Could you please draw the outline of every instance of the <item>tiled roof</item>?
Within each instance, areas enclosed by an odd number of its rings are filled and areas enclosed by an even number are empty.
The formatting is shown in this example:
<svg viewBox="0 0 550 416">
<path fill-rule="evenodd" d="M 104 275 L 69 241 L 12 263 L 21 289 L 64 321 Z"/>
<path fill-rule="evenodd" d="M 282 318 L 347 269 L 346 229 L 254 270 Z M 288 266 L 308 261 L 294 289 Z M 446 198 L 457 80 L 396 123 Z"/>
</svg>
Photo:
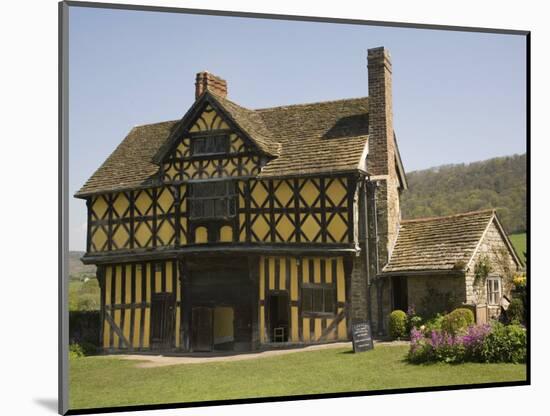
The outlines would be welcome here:
<svg viewBox="0 0 550 416">
<path fill-rule="evenodd" d="M 262 170 L 259 177 L 266 177 L 352 171 L 360 169 L 361 159 L 367 142 L 368 126 L 368 98 L 359 98 L 252 110 L 244 108 L 225 98 L 211 94 L 230 118 L 249 135 L 261 151 L 273 157 Z M 174 129 L 178 128 L 179 120 L 134 127 L 122 142 L 77 193 L 76 197 L 94 193 L 126 189 L 149 184 L 158 170 L 156 158 L 166 146 Z"/>
<path fill-rule="evenodd" d="M 383 269 L 383 273 L 413 272 L 424 271 L 463 271 L 473 254 L 490 222 L 494 217 L 494 210 L 484 210 L 443 217 L 439 217 L 401 221 L 397 240 L 388 263 Z"/>
<path fill-rule="evenodd" d="M 100 167 L 94 173 L 77 193 L 76 196 L 99 192 L 104 192 L 130 188 L 149 184 L 160 167 L 151 161 L 158 150 L 168 138 L 172 130 L 177 124 L 177 120 L 133 127 L 125 138 Z"/>
</svg>

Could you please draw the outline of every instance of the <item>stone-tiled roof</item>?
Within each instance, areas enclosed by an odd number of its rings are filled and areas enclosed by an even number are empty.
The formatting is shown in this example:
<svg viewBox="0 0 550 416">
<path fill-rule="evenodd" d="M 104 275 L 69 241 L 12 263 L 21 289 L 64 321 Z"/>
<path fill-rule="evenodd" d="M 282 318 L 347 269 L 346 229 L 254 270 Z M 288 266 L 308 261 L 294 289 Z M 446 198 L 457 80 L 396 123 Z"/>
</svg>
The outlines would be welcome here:
<svg viewBox="0 0 550 416">
<path fill-rule="evenodd" d="M 209 93 L 209 98 L 214 100 L 240 128 L 246 132 L 262 152 L 273 157 L 262 170 L 259 177 L 286 176 L 308 174 L 354 171 L 361 169 L 362 157 L 367 143 L 368 125 L 368 101 L 367 97 L 252 110 L 244 108 L 225 98 Z M 89 194 L 130 188 L 150 184 L 158 170 L 156 158 L 165 148 L 174 130 L 178 128 L 180 121 L 176 120 L 134 127 L 122 142 L 77 193 L 81 197 Z"/>
<path fill-rule="evenodd" d="M 99 192 L 104 192 L 141 186 L 150 184 L 160 167 L 152 162 L 153 158 L 158 150 L 168 138 L 171 133 L 172 129 L 176 127 L 178 120 L 133 127 L 126 137 L 89 179 L 77 193 L 76 196 Z"/>
<path fill-rule="evenodd" d="M 408 272 L 433 271 L 464 271 L 469 261 L 473 255 L 485 231 L 495 216 L 494 210 L 482 210 L 449 216 L 401 221 L 397 240 L 388 263 L 383 269 L 383 274 L 390 274 Z"/>
</svg>

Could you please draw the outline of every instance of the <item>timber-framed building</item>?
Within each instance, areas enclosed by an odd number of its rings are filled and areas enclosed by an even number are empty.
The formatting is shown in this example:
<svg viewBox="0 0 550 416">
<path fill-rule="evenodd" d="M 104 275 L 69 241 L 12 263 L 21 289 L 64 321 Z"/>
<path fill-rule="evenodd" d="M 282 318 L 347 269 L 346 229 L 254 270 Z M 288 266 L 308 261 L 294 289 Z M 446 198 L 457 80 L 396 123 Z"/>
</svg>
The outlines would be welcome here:
<svg viewBox="0 0 550 416">
<path fill-rule="evenodd" d="M 368 50 L 368 97 L 252 110 L 241 107 L 227 98 L 227 82 L 207 72 L 197 73 L 195 102 L 182 119 L 135 127 L 75 196 L 86 200 L 88 209 L 87 250 L 83 262 L 97 264 L 101 293 L 101 341 L 104 351 L 132 350 L 197 351 L 227 350 L 244 351 L 279 345 L 300 345 L 349 339 L 352 322 L 369 320 L 377 332 L 384 333 L 386 313 L 403 299 L 403 275 L 411 272 L 398 261 L 389 262 L 392 249 L 404 246 L 398 240 L 400 213 L 399 194 L 408 187 L 393 128 L 390 55 L 383 47 Z"/>
</svg>

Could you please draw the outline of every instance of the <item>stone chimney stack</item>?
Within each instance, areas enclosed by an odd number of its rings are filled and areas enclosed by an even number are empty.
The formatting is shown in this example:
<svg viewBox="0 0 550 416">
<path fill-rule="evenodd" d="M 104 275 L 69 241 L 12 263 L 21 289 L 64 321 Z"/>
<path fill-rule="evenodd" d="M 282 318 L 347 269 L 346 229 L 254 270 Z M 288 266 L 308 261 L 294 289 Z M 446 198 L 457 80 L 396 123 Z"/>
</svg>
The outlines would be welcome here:
<svg viewBox="0 0 550 416">
<path fill-rule="evenodd" d="M 206 71 L 198 72 L 196 76 L 195 91 L 195 99 L 197 99 L 203 94 L 205 90 L 208 90 L 216 95 L 226 98 L 227 96 L 227 82 L 224 80 Z"/>
<path fill-rule="evenodd" d="M 392 66 L 389 52 L 383 47 L 368 49 L 368 84 L 369 130 L 367 164 L 367 171 L 371 176 L 371 181 L 377 182 L 376 193 L 376 199 L 378 218 L 378 230 L 379 242 L 378 246 L 379 264 L 380 269 L 386 264 L 397 235 L 401 213 L 399 199 L 399 181 L 396 166 L 396 148 L 393 125 L 392 94 Z"/>
</svg>

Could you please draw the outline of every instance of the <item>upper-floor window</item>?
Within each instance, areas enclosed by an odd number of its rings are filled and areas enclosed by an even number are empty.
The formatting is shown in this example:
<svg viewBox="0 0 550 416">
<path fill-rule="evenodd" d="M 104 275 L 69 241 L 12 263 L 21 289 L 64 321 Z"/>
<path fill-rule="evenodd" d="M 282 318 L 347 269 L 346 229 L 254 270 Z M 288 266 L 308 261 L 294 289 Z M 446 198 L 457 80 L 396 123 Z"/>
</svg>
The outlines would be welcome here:
<svg viewBox="0 0 550 416">
<path fill-rule="evenodd" d="M 227 219 L 236 216 L 236 197 L 235 182 L 226 180 L 221 181 L 210 181 L 190 184 L 189 209 L 189 213 L 190 219 Z"/>
<path fill-rule="evenodd" d="M 229 135 L 214 135 L 212 136 L 196 137 L 192 139 L 191 144 L 191 156 L 206 155 L 225 154 L 229 152 Z"/>
<path fill-rule="evenodd" d="M 496 305 L 500 304 L 502 292 L 501 294 L 501 281 L 500 277 L 493 277 L 489 276 L 487 279 L 487 298 L 488 304 L 492 305 Z"/>
</svg>

